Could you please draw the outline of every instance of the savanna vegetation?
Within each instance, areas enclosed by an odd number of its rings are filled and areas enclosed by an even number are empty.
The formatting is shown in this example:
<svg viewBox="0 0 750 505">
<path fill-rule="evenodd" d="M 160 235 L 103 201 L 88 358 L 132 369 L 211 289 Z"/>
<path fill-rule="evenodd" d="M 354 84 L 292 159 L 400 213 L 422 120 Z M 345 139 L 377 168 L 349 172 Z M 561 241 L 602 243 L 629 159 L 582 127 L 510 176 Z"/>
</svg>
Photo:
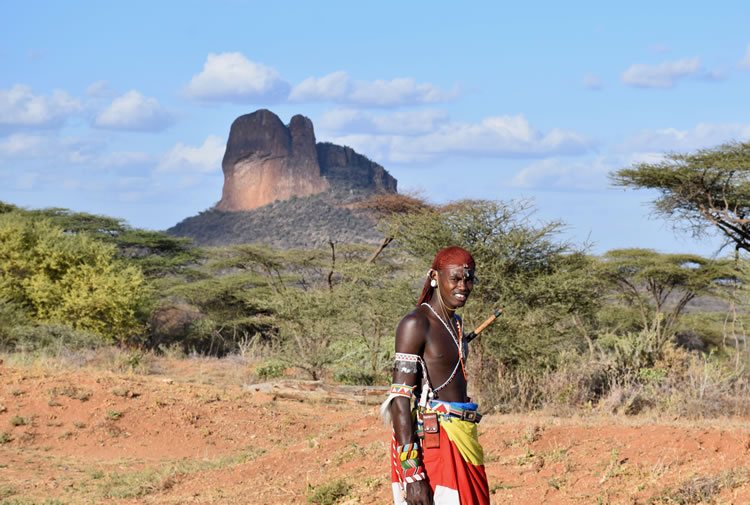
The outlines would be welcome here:
<svg viewBox="0 0 750 505">
<path fill-rule="evenodd" d="M 665 254 L 634 248 L 593 256 L 585 246 L 561 241 L 562 222 L 536 222 L 530 203 L 468 200 L 437 206 L 412 197 L 384 195 L 357 204 L 377 215 L 381 244 L 352 244 L 333 241 L 317 249 L 276 249 L 266 246 L 242 244 L 197 248 L 184 239 L 130 227 L 121 220 L 58 209 L 27 210 L 0 204 L 0 348 L 4 353 L 33 355 L 113 345 L 137 353 L 242 355 L 259 380 L 288 375 L 347 384 L 388 384 L 395 325 L 413 306 L 435 250 L 456 243 L 472 251 L 478 265 L 478 282 L 463 315 L 466 328 L 474 327 L 499 306 L 505 314 L 472 344 L 469 373 L 474 392 L 486 410 L 521 411 L 544 408 L 559 412 L 593 410 L 630 414 L 653 410 L 686 417 L 750 414 L 747 334 L 748 264 L 739 253 L 730 258 L 711 259 L 691 254 Z M 745 177 L 750 158 L 747 145 L 730 145 L 688 156 L 673 155 L 660 165 L 639 165 L 614 174 L 617 183 L 633 187 L 664 187 L 657 208 L 699 231 L 714 224 L 745 250 L 745 209 L 750 207 Z"/>
</svg>

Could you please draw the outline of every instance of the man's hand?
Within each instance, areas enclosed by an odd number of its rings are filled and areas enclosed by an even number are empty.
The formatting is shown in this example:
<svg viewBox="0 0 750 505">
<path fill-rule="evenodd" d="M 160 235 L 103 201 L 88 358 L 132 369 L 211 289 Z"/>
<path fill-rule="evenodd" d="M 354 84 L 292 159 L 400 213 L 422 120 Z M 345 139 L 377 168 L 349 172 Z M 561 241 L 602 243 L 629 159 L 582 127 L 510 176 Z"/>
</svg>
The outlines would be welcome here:
<svg viewBox="0 0 750 505">
<path fill-rule="evenodd" d="M 432 492 L 430 487 L 427 481 L 423 480 L 406 484 L 406 503 L 409 505 L 433 505 Z"/>
</svg>

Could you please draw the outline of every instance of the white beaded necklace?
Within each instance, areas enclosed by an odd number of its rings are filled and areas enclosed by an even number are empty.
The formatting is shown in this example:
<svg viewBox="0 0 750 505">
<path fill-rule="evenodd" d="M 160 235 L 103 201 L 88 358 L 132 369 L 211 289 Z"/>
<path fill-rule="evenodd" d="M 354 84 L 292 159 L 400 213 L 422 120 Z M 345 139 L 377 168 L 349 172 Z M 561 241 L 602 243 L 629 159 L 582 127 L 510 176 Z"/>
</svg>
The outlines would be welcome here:
<svg viewBox="0 0 750 505">
<path fill-rule="evenodd" d="M 445 320 L 436 312 L 432 306 L 427 303 L 423 303 L 420 305 L 426 306 L 440 321 L 449 333 L 452 338 L 458 349 L 459 354 L 459 358 L 463 358 L 463 353 L 457 338 L 452 328 L 452 325 L 447 324 Z"/>
<path fill-rule="evenodd" d="M 435 394 L 449 384 L 454 378 L 458 370 L 459 366 L 464 370 L 463 364 L 464 354 L 458 339 L 455 334 L 450 325 L 448 325 L 444 319 L 438 314 L 432 306 L 425 302 L 420 305 L 426 306 L 440 321 L 449 333 L 451 336 L 457 348 L 459 358 L 457 363 L 448 379 L 441 385 L 433 389 L 433 393 Z"/>
</svg>

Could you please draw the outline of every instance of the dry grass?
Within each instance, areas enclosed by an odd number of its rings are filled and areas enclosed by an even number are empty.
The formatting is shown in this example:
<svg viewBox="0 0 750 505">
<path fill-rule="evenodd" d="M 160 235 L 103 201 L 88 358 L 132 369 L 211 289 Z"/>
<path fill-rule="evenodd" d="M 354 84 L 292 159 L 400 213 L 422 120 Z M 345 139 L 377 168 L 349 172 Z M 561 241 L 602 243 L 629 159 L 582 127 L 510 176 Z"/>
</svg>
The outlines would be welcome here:
<svg viewBox="0 0 750 505">
<path fill-rule="evenodd" d="M 689 479 L 672 489 L 668 489 L 648 501 L 648 505 L 690 505 L 715 503 L 718 496 L 722 491 L 735 488 L 749 482 L 750 474 L 747 468 L 740 468 L 714 475 L 706 476 L 696 476 Z"/>
<path fill-rule="evenodd" d="M 252 460 L 263 454 L 263 449 L 247 449 L 237 454 L 209 460 L 187 460 L 164 464 L 160 467 L 128 472 L 116 472 L 106 473 L 96 469 L 89 472 L 91 479 L 88 484 L 94 489 L 93 495 L 99 498 L 111 499 L 116 498 L 142 498 L 146 496 L 168 490 L 183 479 L 189 479 L 191 475 L 211 470 L 228 469 Z"/>
<path fill-rule="evenodd" d="M 678 350 L 666 361 L 658 363 L 655 368 L 642 370 L 637 374 L 622 375 L 605 361 L 580 359 L 558 369 L 542 371 L 510 370 L 498 375 L 482 397 L 483 405 L 495 405 L 495 410 L 504 413 L 542 410 L 563 416 L 567 416 L 597 412 L 623 416 L 648 415 L 662 415 L 689 419 L 750 416 L 750 378 L 742 368 L 736 368 L 732 363 Z"/>
</svg>

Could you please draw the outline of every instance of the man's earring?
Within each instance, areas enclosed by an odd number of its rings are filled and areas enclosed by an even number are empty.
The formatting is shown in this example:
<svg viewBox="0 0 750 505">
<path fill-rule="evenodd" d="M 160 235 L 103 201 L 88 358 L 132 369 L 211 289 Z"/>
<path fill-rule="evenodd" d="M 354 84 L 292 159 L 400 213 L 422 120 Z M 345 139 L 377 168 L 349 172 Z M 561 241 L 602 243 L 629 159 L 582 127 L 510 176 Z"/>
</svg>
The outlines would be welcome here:
<svg viewBox="0 0 750 505">
<path fill-rule="evenodd" d="M 437 287 L 438 284 L 436 279 L 432 278 L 430 282 L 430 286 L 434 288 Z"/>
</svg>

